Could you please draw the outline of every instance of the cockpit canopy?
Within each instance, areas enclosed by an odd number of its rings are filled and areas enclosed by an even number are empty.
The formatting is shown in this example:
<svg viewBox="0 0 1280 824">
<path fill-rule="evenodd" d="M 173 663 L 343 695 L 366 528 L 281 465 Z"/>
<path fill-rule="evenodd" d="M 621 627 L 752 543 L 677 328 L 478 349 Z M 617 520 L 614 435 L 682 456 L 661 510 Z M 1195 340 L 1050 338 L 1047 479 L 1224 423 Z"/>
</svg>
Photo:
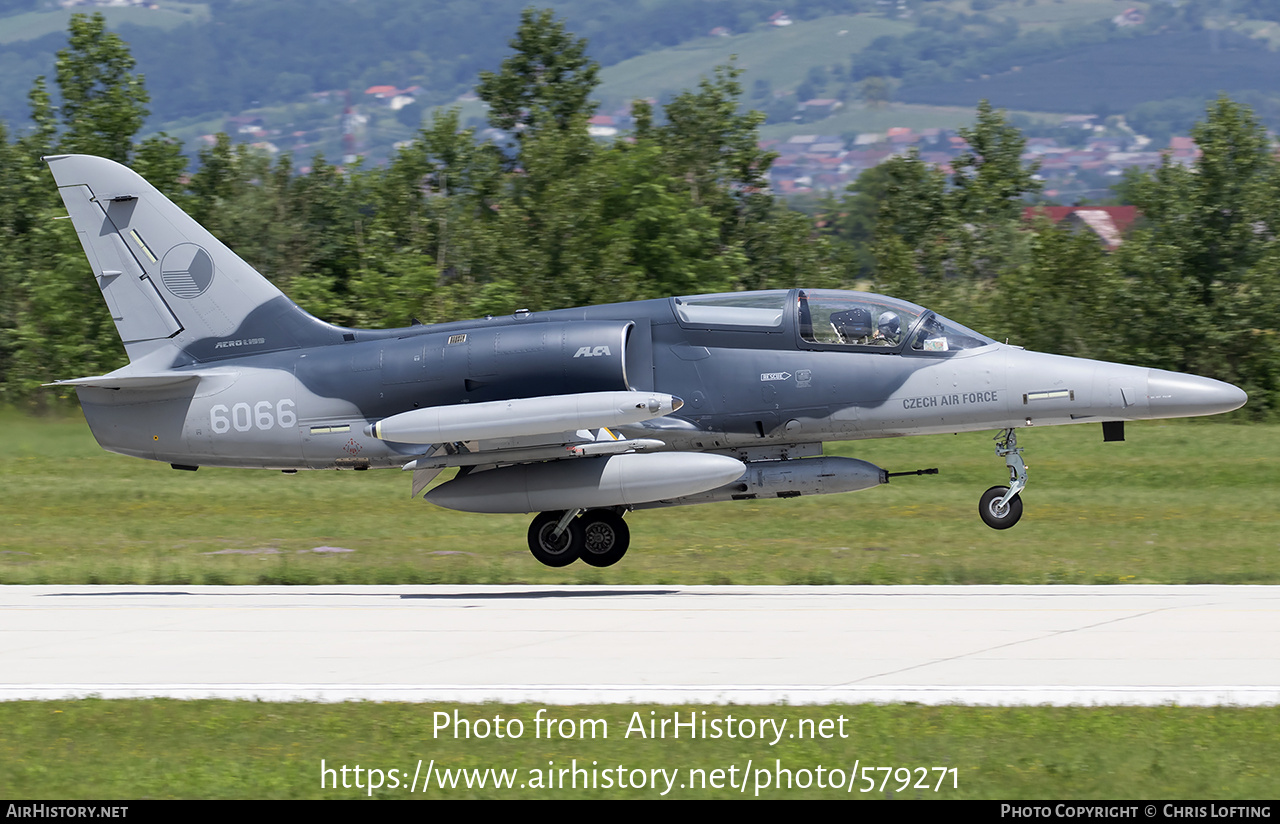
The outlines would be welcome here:
<svg viewBox="0 0 1280 824">
<path fill-rule="evenodd" d="M 869 293 L 827 290 L 800 290 L 797 297 L 800 337 L 808 342 L 895 350 L 908 349 L 920 352 L 943 352 L 976 348 L 992 344 L 993 340 L 920 306 L 901 300 Z"/>
<path fill-rule="evenodd" d="M 894 298 L 863 292 L 828 290 L 772 290 L 679 297 L 673 300 L 680 323 L 689 326 L 738 327 L 765 330 L 781 328 L 785 316 L 791 313 L 801 342 L 809 344 L 883 352 L 917 352 L 938 353 L 977 348 L 996 343 L 991 339 L 920 306 Z"/>
</svg>

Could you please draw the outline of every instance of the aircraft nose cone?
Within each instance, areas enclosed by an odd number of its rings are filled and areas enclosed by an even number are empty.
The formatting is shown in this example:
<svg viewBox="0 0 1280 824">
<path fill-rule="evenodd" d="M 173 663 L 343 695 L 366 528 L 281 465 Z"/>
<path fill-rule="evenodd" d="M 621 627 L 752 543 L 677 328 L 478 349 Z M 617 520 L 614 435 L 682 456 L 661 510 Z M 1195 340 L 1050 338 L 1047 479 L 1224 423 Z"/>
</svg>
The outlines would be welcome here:
<svg viewBox="0 0 1280 824">
<path fill-rule="evenodd" d="M 1248 394 L 1234 385 L 1216 380 L 1187 374 L 1151 369 L 1149 373 L 1147 394 L 1151 417 L 1176 417 L 1210 415 L 1232 411 L 1244 405 Z"/>
</svg>

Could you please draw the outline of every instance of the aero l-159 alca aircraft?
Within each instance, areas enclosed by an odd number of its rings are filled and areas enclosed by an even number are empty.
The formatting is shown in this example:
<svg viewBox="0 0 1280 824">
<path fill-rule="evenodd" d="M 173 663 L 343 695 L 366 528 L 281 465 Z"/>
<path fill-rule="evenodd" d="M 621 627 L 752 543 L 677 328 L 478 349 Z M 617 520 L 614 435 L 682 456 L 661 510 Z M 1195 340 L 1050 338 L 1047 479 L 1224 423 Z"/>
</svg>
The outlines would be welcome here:
<svg viewBox="0 0 1280 824">
<path fill-rule="evenodd" d="M 1015 432 L 1021 427 L 1100 421 L 1107 440 L 1123 439 L 1123 421 L 1217 414 L 1243 406 L 1246 393 L 1227 383 L 1173 372 L 1032 352 L 994 341 L 917 305 L 871 293 L 798 289 L 687 296 L 384 330 L 338 328 L 308 314 L 133 171 L 106 159 L 67 154 L 47 159 L 131 363 L 107 375 L 58 382 L 76 387 L 90 429 L 104 449 L 193 470 L 203 465 L 284 470 L 396 467 L 411 471 L 415 498 L 447 467 L 459 468 L 456 477 L 428 491 L 426 501 L 471 512 L 536 513 L 527 536 L 531 551 L 544 565 L 561 566 L 579 559 L 601 568 L 618 562 L 630 543 L 623 515 L 632 510 L 718 501 L 847 492 L 886 484 L 892 474 L 863 460 L 822 456 L 823 441 L 994 429 L 1011 481 L 983 493 L 978 510 L 986 524 L 1002 530 L 1020 519 L 1026 474 Z"/>
</svg>

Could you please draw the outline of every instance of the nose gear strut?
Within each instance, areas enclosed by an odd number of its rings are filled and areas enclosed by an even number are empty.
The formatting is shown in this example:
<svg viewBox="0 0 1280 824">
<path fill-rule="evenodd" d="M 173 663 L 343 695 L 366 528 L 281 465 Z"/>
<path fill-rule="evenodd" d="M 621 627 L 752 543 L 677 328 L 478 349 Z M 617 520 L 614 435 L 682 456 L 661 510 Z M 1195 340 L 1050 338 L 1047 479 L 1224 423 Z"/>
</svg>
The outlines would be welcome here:
<svg viewBox="0 0 1280 824">
<path fill-rule="evenodd" d="M 1019 493 L 1025 488 L 1027 480 L 1027 469 L 1021 455 L 1023 450 L 1017 446 L 1016 429 L 1011 428 L 1000 431 L 995 438 L 996 444 L 995 452 L 998 457 L 1004 458 L 1010 473 L 1010 483 L 1008 487 L 999 486 L 991 487 L 980 498 L 979 513 L 984 523 L 995 529 L 1007 529 L 1017 523 L 1022 514 L 1022 504 Z"/>
</svg>

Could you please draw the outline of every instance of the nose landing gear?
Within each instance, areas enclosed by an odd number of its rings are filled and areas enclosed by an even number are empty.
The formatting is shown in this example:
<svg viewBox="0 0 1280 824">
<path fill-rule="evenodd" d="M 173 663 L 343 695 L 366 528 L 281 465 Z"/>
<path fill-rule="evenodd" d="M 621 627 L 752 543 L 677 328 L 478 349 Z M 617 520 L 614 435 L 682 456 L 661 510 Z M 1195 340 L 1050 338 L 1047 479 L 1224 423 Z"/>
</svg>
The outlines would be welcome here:
<svg viewBox="0 0 1280 824">
<path fill-rule="evenodd" d="M 996 437 L 996 456 L 1004 458 L 1010 473 L 1011 480 L 1009 487 L 999 486 L 990 487 L 982 496 L 979 505 L 979 514 L 985 524 L 994 529 L 1006 529 L 1013 526 L 1020 520 L 1023 510 L 1020 494 L 1027 482 L 1027 470 L 1021 455 L 1023 450 L 1017 446 L 1016 430 L 1011 428 L 1001 431 Z"/>
</svg>

